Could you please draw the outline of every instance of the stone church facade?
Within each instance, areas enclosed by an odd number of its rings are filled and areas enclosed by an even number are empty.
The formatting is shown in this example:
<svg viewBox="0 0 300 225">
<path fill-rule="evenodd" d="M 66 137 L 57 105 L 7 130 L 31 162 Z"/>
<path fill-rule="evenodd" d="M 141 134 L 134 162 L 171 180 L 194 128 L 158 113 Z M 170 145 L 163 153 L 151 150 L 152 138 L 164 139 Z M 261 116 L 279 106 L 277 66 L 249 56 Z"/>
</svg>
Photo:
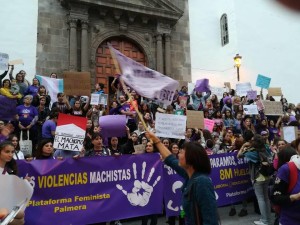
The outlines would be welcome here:
<svg viewBox="0 0 300 225">
<path fill-rule="evenodd" d="M 92 83 L 103 82 L 107 89 L 115 74 L 115 68 L 107 45 L 107 41 L 125 55 L 151 68 L 180 81 L 191 81 L 191 75 L 188 0 L 65 0 L 39 0 L 38 13 L 37 74 L 47 75 L 54 71 L 59 75 L 64 71 L 77 71 L 90 72 L 92 77 Z"/>
</svg>

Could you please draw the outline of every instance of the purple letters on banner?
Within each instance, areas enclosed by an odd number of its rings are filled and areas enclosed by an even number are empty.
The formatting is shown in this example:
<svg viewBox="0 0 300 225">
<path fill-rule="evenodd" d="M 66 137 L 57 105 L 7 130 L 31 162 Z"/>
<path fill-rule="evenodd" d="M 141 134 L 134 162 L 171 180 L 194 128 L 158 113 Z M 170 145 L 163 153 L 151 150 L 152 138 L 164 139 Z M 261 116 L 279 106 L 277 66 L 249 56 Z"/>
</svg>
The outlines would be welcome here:
<svg viewBox="0 0 300 225">
<path fill-rule="evenodd" d="M 104 137 L 122 137 L 126 135 L 126 116 L 124 115 L 108 115 L 104 116 L 101 116 L 99 119 L 99 124 L 101 128 L 101 133 L 103 136 Z"/>
<path fill-rule="evenodd" d="M 209 86 L 209 80 L 207 79 L 201 79 L 196 81 L 195 90 L 199 92 L 208 92 L 210 91 Z"/>
<path fill-rule="evenodd" d="M 16 113 L 16 109 L 17 101 L 14 99 L 9 98 L 5 96 L 0 95 L 0 120 L 4 120 L 8 121 L 13 119 L 15 117 Z"/>
<path fill-rule="evenodd" d="M 162 194 L 163 184 L 161 179 L 162 171 L 162 164 L 158 154 L 143 154 L 139 155 L 128 155 L 117 157 L 108 156 L 106 157 L 92 157 L 88 158 L 56 160 L 34 160 L 30 162 L 19 160 L 18 165 L 23 177 L 27 173 L 32 179 L 34 186 L 34 194 L 27 207 L 25 217 L 26 224 L 33 225 L 74 224 L 78 225 L 110 221 L 150 214 L 157 214 L 162 212 L 163 192 Z M 137 192 L 131 192 L 134 187 Z"/>
</svg>

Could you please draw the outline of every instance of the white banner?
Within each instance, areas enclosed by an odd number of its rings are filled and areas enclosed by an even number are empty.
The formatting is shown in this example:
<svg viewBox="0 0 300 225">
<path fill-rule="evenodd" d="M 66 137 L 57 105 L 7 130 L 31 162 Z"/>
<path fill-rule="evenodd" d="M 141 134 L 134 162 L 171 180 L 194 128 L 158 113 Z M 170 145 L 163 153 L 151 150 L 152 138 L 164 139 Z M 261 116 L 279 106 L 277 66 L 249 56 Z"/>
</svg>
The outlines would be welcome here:
<svg viewBox="0 0 300 225">
<path fill-rule="evenodd" d="M 217 96 L 219 100 L 223 98 L 223 93 L 225 92 L 229 92 L 229 90 L 226 86 L 226 88 L 222 87 L 216 87 L 210 86 L 211 94 L 215 94 Z"/>
<path fill-rule="evenodd" d="M 243 109 L 245 114 L 248 115 L 255 115 L 259 114 L 258 110 L 257 105 L 243 105 Z"/>
<path fill-rule="evenodd" d="M 183 139 L 185 138 L 186 122 L 186 116 L 181 115 L 165 114 L 160 113 L 156 113 L 156 120 L 155 125 L 156 135 L 159 137 L 165 137 L 170 138 Z"/>
</svg>

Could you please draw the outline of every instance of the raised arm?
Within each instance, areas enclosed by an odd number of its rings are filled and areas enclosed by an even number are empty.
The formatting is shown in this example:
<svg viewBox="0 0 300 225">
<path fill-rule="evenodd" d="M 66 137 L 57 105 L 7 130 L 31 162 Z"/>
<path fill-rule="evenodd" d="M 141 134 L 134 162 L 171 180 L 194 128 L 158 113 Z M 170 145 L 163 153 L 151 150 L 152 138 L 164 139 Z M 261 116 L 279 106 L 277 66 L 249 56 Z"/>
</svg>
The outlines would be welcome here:
<svg viewBox="0 0 300 225">
<path fill-rule="evenodd" d="M 173 154 L 164 146 L 166 145 L 163 145 L 159 138 L 153 133 L 149 131 L 146 132 L 146 137 L 151 140 L 152 140 L 153 144 L 156 145 L 156 146 L 160 153 L 163 159 L 164 159 L 170 155 Z"/>
</svg>

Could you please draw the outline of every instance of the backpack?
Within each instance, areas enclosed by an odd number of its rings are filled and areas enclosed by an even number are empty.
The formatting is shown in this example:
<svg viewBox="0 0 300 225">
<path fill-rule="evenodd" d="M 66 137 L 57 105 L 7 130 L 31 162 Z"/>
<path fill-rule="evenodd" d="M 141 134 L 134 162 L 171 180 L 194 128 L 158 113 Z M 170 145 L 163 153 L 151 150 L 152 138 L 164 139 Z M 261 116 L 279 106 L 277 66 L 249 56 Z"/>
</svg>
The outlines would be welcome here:
<svg viewBox="0 0 300 225">
<path fill-rule="evenodd" d="M 288 193 L 292 193 L 291 192 L 294 188 L 297 182 L 298 178 L 298 170 L 294 162 L 290 161 L 289 163 L 288 161 L 289 175 L 289 180 Z M 281 206 L 279 205 L 273 205 L 272 207 L 274 211 L 278 214 L 280 214 L 281 208 Z"/>
</svg>

